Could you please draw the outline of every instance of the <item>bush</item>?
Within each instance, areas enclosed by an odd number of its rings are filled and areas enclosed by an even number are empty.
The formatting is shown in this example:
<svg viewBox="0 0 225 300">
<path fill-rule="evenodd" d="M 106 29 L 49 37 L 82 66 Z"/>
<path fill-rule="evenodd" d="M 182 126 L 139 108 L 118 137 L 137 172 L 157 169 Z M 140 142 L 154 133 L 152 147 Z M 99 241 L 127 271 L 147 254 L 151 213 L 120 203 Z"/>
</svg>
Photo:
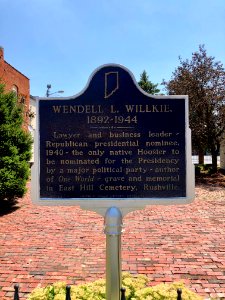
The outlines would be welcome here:
<svg viewBox="0 0 225 300">
<path fill-rule="evenodd" d="M 4 91 L 4 86 L 0 83 L 0 135 L 1 139 L 0 148 L 0 202 L 7 201 L 13 201 L 17 198 L 23 196 L 26 191 L 26 183 L 29 177 L 30 171 L 28 162 L 31 156 L 31 150 L 32 140 L 30 134 L 23 129 L 23 110 L 22 106 L 18 104 L 16 95 L 12 92 L 6 93 Z"/>
<path fill-rule="evenodd" d="M 182 300 L 202 300 L 202 298 L 193 292 L 186 288 L 182 282 L 167 284 L 162 283 L 152 287 L 147 287 L 148 279 L 146 276 L 142 275 L 133 276 L 128 273 L 123 273 L 122 278 L 122 284 L 126 289 L 126 300 L 166 300 L 177 300 L 177 289 L 180 288 L 182 289 Z M 106 299 L 105 292 L 105 280 L 101 279 L 94 282 L 71 287 L 71 300 L 99 300 Z M 66 290 L 66 283 L 62 282 L 58 282 L 47 286 L 43 288 L 35 288 L 29 296 L 27 300 L 65 300 Z"/>
<path fill-rule="evenodd" d="M 201 166 L 199 165 L 195 165 L 195 175 L 198 176 L 201 174 Z"/>
</svg>

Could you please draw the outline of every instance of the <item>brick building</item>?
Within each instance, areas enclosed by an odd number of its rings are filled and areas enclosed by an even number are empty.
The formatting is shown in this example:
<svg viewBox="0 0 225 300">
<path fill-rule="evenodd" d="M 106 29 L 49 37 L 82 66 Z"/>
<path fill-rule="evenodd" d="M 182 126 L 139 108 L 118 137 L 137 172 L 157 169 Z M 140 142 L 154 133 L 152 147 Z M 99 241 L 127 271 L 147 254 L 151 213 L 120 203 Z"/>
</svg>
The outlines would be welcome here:
<svg viewBox="0 0 225 300">
<path fill-rule="evenodd" d="M 8 91 L 14 91 L 18 97 L 18 101 L 24 105 L 24 123 L 26 128 L 27 128 L 29 121 L 29 114 L 30 92 L 30 85 L 29 78 L 28 78 L 23 74 L 8 63 L 4 60 L 4 50 L 1 46 L 0 49 L 0 83 L 3 83 L 5 86 L 5 90 Z"/>
</svg>

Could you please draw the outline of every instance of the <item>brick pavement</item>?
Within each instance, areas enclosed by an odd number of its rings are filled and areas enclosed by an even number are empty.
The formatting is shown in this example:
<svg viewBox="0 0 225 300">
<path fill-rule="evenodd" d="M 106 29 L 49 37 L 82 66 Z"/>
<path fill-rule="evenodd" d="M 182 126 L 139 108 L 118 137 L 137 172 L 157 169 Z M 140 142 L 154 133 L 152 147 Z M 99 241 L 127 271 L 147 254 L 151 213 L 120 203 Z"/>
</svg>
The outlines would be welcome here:
<svg viewBox="0 0 225 300">
<path fill-rule="evenodd" d="M 141 211 L 136 211 L 127 215 L 124 219 L 124 232 L 122 238 L 122 270 L 134 273 L 146 274 L 150 279 L 152 285 L 162 282 L 184 280 L 191 289 L 204 296 L 225 297 L 225 190 L 221 188 L 208 188 L 198 186 L 196 190 L 196 198 L 194 202 L 188 205 L 168 206 L 150 206 Z M 54 281 L 65 281 L 70 284 L 92 281 L 105 276 L 105 236 L 103 232 L 103 218 L 92 212 L 83 211 L 78 207 L 38 207 L 31 204 L 29 193 L 24 198 L 19 200 L 18 209 L 10 213 L 0 216 L 0 300 L 12 300 L 13 288 L 14 283 L 20 283 L 21 300 L 26 299 L 27 294 L 34 288 L 39 285 L 43 286 Z"/>
</svg>

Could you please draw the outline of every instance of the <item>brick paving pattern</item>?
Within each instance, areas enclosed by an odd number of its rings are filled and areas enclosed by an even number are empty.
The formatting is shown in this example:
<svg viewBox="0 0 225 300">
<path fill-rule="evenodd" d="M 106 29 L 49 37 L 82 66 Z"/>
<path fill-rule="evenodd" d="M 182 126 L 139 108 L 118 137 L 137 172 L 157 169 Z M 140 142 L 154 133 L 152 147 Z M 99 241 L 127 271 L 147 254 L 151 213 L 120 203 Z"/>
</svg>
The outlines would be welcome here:
<svg viewBox="0 0 225 300">
<path fill-rule="evenodd" d="M 122 236 L 122 270 L 134 273 L 146 274 L 151 280 L 150 284 L 154 285 L 160 282 L 168 282 L 184 280 L 191 289 L 206 297 L 225 297 L 225 189 L 221 188 L 198 186 L 196 190 L 196 200 L 189 205 L 165 206 L 150 206 L 141 211 L 136 211 L 127 215 L 124 219 L 124 232 Z M 14 283 L 19 283 L 21 300 L 26 299 L 27 295 L 33 288 L 57 281 L 65 281 L 69 284 L 77 284 L 105 277 L 105 236 L 103 232 L 103 218 L 93 212 L 84 211 L 77 207 L 38 207 L 32 204 L 28 192 L 25 198 L 19 200 L 18 208 L 9 214 L 0 214 L 0 300 L 12 300 Z"/>
</svg>

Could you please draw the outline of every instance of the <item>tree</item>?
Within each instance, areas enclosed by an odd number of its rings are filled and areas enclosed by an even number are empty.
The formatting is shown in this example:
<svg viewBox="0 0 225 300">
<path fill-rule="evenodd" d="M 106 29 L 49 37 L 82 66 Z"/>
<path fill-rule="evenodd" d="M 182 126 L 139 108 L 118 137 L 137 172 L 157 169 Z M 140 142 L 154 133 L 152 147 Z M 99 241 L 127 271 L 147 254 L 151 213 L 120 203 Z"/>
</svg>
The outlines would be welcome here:
<svg viewBox="0 0 225 300">
<path fill-rule="evenodd" d="M 193 147 L 201 153 L 208 151 L 212 154 L 212 165 L 213 171 L 217 171 L 217 158 L 223 133 L 225 129 L 225 71 L 221 62 L 215 60 L 213 56 L 208 56 L 204 45 L 199 45 L 199 51 L 193 53 L 191 60 L 183 60 L 179 57 L 180 64 L 173 73 L 171 80 L 167 82 L 163 82 L 168 93 L 172 95 L 189 95 L 190 125 L 192 132 L 192 137 Z"/>
<path fill-rule="evenodd" d="M 4 86 L 0 83 L 0 136 L 1 140 L 0 147 L 0 201 L 5 203 L 6 200 L 7 203 L 14 202 L 18 197 L 22 197 L 26 190 L 26 183 L 29 177 L 29 164 L 28 162 L 31 156 L 31 151 L 32 139 L 29 133 L 24 130 L 22 126 L 23 124 L 23 109 L 21 104 L 18 104 L 16 95 L 12 92 L 8 93 L 4 92 Z"/>
<path fill-rule="evenodd" d="M 140 77 L 140 81 L 138 83 L 141 88 L 146 92 L 153 95 L 158 93 L 161 91 L 157 88 L 158 84 L 154 84 L 150 81 L 149 80 L 149 76 L 148 76 L 146 71 L 145 70 L 141 73 Z"/>
</svg>

